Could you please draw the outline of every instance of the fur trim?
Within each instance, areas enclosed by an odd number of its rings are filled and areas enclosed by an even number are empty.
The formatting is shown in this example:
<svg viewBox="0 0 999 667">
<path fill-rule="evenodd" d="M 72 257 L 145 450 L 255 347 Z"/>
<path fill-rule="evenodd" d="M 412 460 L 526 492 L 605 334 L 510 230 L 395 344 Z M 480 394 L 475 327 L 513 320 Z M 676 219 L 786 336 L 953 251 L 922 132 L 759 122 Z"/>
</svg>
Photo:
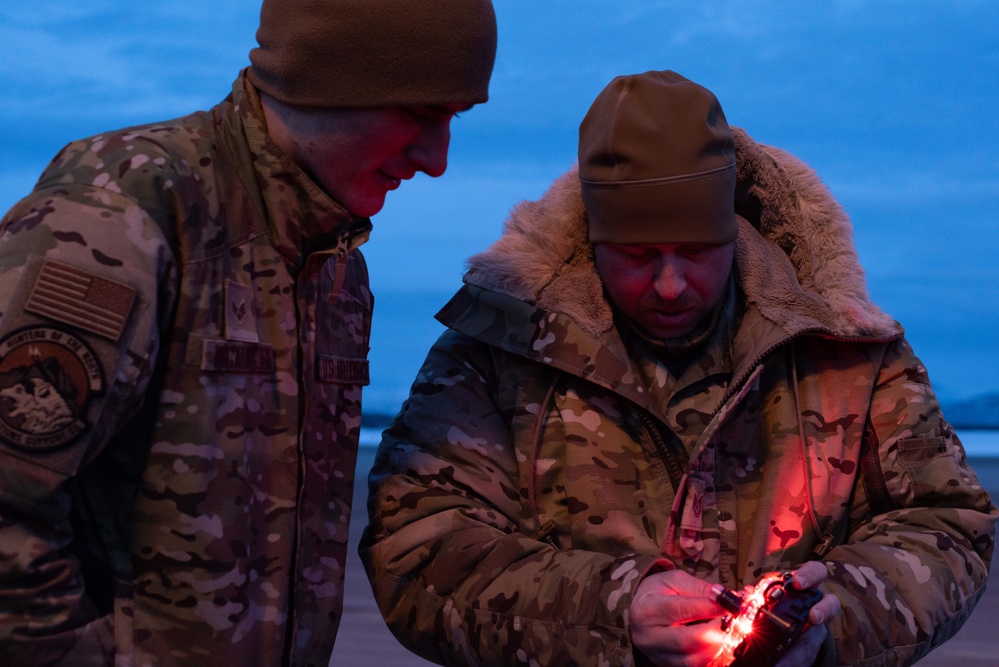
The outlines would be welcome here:
<svg viewBox="0 0 999 667">
<path fill-rule="evenodd" d="M 612 311 L 604 296 L 602 284 L 596 272 L 592 249 L 588 241 L 588 228 L 576 166 L 558 178 L 540 200 L 521 202 L 515 206 L 505 224 L 502 236 L 489 249 L 470 258 L 464 282 L 506 294 L 548 310 L 564 313 L 573 319 L 589 334 L 599 336 L 613 326 Z"/>
<path fill-rule="evenodd" d="M 747 297 L 769 318 L 789 331 L 820 327 L 843 336 L 890 336 L 900 331 L 897 324 L 870 301 L 848 217 L 812 169 L 793 156 L 781 150 L 755 143 L 743 130 L 732 128 L 736 143 L 738 178 L 735 208 L 751 227 L 743 224 L 736 245 L 737 268 Z M 505 224 L 503 235 L 489 249 L 470 258 L 464 282 L 507 294 L 547 310 L 568 314 L 586 333 L 598 337 L 613 327 L 612 312 L 595 269 L 592 248 L 588 241 L 586 213 L 581 198 L 576 166 L 558 178 L 540 200 L 517 203 Z"/>
<path fill-rule="evenodd" d="M 866 286 L 865 275 L 854 245 L 852 227 L 848 216 L 821 181 L 815 171 L 797 158 L 782 150 L 756 143 L 740 128 L 732 128 L 736 140 L 737 178 L 736 210 L 749 220 L 762 236 L 774 244 L 789 258 L 801 289 L 819 296 L 818 307 L 824 311 L 808 313 L 840 335 L 891 335 L 897 331 L 897 325 L 870 300 Z M 749 270 L 765 271 L 757 283 L 760 287 L 773 283 L 765 268 L 741 251 L 740 273 L 744 278 Z M 754 290 L 757 303 L 766 301 L 766 290 Z M 779 301 L 771 305 L 769 315 L 782 306 Z"/>
</svg>

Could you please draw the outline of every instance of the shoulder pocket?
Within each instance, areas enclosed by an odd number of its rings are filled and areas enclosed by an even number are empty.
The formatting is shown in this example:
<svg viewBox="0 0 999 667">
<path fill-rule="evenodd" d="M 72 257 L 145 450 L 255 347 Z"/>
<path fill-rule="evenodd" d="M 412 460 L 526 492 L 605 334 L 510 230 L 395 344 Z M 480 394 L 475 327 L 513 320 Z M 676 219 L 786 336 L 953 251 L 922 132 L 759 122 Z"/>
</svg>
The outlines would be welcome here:
<svg viewBox="0 0 999 667">
<path fill-rule="evenodd" d="M 921 436 L 898 441 L 898 454 L 899 462 L 909 475 L 914 486 L 923 488 L 914 488 L 915 494 L 926 493 L 926 487 L 932 488 L 952 478 L 957 462 L 953 445 L 941 436 Z"/>
</svg>

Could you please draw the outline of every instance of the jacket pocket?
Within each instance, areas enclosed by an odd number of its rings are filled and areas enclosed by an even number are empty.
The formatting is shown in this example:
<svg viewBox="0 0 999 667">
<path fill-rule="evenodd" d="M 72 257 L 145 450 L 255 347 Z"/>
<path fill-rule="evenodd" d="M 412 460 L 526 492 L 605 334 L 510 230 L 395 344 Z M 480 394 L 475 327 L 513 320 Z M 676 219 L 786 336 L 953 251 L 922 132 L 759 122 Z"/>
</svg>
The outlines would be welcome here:
<svg viewBox="0 0 999 667">
<path fill-rule="evenodd" d="M 925 495 L 938 487 L 944 486 L 954 477 L 955 471 L 959 467 L 958 452 L 953 443 L 940 436 L 922 436 L 899 440 L 897 444 L 898 448 L 898 460 L 909 476 L 913 487 L 912 491 L 915 496 Z"/>
</svg>

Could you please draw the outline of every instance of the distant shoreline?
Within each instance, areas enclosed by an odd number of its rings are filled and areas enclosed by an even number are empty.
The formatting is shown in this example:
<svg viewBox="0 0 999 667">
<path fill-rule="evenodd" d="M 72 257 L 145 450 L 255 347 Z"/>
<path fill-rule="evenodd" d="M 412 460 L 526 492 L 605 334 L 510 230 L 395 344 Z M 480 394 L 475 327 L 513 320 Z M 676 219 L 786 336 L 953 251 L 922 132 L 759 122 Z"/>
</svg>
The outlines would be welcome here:
<svg viewBox="0 0 999 667">
<path fill-rule="evenodd" d="M 374 412 L 370 413 L 362 410 L 361 425 L 362 429 L 372 429 L 383 430 L 389 426 L 394 418 L 394 414 Z"/>
</svg>

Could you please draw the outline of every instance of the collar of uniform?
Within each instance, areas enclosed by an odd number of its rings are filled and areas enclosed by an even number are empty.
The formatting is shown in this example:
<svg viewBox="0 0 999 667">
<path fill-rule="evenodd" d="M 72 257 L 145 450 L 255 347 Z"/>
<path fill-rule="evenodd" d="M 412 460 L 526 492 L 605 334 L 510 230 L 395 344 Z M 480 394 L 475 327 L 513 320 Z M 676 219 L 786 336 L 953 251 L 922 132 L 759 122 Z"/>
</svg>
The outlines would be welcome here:
<svg viewBox="0 0 999 667">
<path fill-rule="evenodd" d="M 244 71 L 234 84 L 233 95 L 251 156 L 257 185 L 261 194 L 268 234 L 276 249 L 293 265 L 300 269 L 309 253 L 327 250 L 349 251 L 367 241 L 372 225 L 369 218 L 357 218 L 332 199 L 277 147 L 267 134 L 263 112 L 258 93 L 248 80 Z"/>
<path fill-rule="evenodd" d="M 733 272 L 723 297 L 695 333 L 680 339 L 666 340 L 655 339 L 623 317 L 617 316 L 615 320 L 636 364 L 641 368 L 645 364 L 662 365 L 669 371 L 668 392 L 672 394 L 703 379 L 731 374 L 733 366 L 733 340 L 741 319 L 741 301 L 739 289 Z M 648 377 L 661 377 L 652 369 L 645 369 L 641 373 Z"/>
</svg>

